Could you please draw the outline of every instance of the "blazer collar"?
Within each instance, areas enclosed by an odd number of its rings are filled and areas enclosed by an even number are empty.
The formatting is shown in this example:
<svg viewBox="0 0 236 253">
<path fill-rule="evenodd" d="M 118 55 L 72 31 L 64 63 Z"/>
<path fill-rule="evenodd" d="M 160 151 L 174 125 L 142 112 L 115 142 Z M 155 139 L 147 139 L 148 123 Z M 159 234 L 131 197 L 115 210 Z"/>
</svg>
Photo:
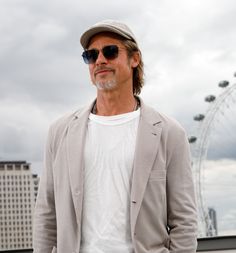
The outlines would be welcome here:
<svg viewBox="0 0 236 253">
<path fill-rule="evenodd" d="M 86 133 L 88 118 L 91 111 L 92 104 L 79 110 L 74 113 L 72 119 L 68 125 L 67 134 L 66 145 L 67 157 L 67 161 L 69 172 L 70 185 L 76 216 L 77 222 L 80 227 L 82 201 L 83 189 L 83 177 L 84 149 Z"/>
</svg>

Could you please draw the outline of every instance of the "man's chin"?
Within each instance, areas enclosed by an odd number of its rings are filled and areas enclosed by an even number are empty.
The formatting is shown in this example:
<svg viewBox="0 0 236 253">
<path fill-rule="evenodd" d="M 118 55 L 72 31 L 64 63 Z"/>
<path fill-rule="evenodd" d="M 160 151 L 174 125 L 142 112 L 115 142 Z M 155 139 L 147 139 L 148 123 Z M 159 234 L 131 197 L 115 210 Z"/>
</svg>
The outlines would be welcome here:
<svg viewBox="0 0 236 253">
<path fill-rule="evenodd" d="M 114 81 L 111 81 L 107 82 L 96 82 L 95 85 L 96 86 L 98 90 L 111 90 L 115 88 L 116 86 L 116 82 Z"/>
</svg>

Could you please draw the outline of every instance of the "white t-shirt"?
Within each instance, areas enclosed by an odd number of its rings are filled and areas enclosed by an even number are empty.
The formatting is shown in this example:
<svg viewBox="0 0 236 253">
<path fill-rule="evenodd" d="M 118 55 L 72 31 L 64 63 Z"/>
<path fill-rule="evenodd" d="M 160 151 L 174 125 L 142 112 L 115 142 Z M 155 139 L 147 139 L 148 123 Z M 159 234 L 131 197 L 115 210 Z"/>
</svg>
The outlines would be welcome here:
<svg viewBox="0 0 236 253">
<path fill-rule="evenodd" d="M 84 172 L 84 191 L 82 221 L 82 230 L 81 247 L 80 252 L 85 253 L 129 253 L 133 252 L 130 227 L 130 197 L 132 173 L 133 164 L 137 132 L 140 114 L 140 108 L 137 111 L 113 116 L 100 116 L 90 113 L 87 130 L 84 158 L 85 165 Z"/>
</svg>

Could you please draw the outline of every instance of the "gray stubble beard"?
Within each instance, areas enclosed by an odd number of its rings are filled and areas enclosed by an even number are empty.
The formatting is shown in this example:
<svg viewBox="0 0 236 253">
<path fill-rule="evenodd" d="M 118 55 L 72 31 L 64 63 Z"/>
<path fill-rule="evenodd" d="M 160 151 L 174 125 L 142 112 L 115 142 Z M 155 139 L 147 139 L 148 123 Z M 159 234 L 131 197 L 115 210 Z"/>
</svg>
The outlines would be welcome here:
<svg viewBox="0 0 236 253">
<path fill-rule="evenodd" d="M 110 81 L 98 82 L 100 81 L 95 82 L 95 86 L 96 86 L 98 90 L 111 90 L 115 88 L 116 86 L 117 85 L 115 80 L 108 80 Z"/>
</svg>

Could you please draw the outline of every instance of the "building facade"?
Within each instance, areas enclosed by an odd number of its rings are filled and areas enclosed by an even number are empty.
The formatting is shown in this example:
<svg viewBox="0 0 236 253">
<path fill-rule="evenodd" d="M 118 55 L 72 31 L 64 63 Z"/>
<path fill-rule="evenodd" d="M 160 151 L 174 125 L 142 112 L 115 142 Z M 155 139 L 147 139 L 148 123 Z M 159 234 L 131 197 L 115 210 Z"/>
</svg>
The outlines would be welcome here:
<svg viewBox="0 0 236 253">
<path fill-rule="evenodd" d="M 207 235 L 208 236 L 216 236 L 218 235 L 217 220 L 216 210 L 215 209 L 211 207 L 212 208 L 208 208 L 208 212 L 209 216 L 212 226 L 212 228 Z"/>
<path fill-rule="evenodd" d="M 32 228 L 33 212 L 38 188 L 38 184 L 39 180 L 37 176 L 32 174 L 30 164 L 25 161 L 0 161 L 0 250 L 25 249 L 32 248 Z"/>
</svg>

